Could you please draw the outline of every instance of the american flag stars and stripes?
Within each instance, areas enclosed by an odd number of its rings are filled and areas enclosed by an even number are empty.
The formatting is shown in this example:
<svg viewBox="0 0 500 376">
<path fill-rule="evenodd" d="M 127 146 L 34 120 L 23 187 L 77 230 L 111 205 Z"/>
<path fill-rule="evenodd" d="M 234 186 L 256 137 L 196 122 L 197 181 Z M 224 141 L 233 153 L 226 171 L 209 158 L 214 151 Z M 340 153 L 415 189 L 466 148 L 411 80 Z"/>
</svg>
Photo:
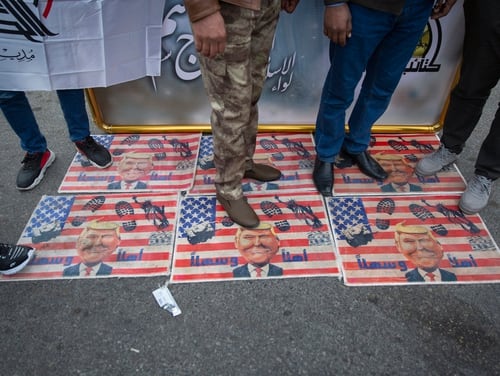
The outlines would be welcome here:
<svg viewBox="0 0 500 376">
<path fill-rule="evenodd" d="M 335 163 L 334 174 L 334 195 L 378 195 L 385 194 L 389 196 L 411 194 L 417 192 L 424 194 L 431 194 L 435 192 L 444 192 L 449 193 L 462 192 L 465 188 L 465 182 L 455 165 L 451 165 L 432 176 L 420 177 L 413 172 L 416 164 L 422 157 L 438 149 L 440 140 L 433 134 L 384 135 L 378 134 L 372 136 L 372 141 L 368 150 L 372 157 L 385 159 L 385 162 L 379 161 L 390 176 L 384 181 L 377 181 L 363 174 L 348 156 L 339 155 Z"/>
<path fill-rule="evenodd" d="M 253 195 L 247 198 L 262 222 L 271 224 L 279 239 L 279 250 L 270 263 L 283 269 L 283 277 L 339 276 L 328 219 L 323 201 L 318 194 L 311 192 L 296 194 L 280 192 L 275 195 Z M 194 282 L 242 279 L 233 277 L 233 270 L 239 266 L 243 265 L 247 262 L 239 253 L 235 245 L 235 237 L 238 226 L 228 218 L 223 208 L 218 204 L 213 196 L 185 196 L 180 202 L 179 229 L 177 233 L 171 278 L 171 282 Z M 196 215 L 198 208 L 200 214 Z"/>
<path fill-rule="evenodd" d="M 40 200 L 20 238 L 17 243 L 30 245 L 36 248 L 35 256 L 28 266 L 19 273 L 7 279 L 56 279 L 63 278 L 63 270 L 81 262 L 76 250 L 76 240 L 90 222 L 96 220 L 101 222 L 114 223 L 118 225 L 120 240 L 117 249 L 102 262 L 113 268 L 109 277 L 169 275 L 177 216 L 178 194 L 170 193 L 117 193 L 105 195 L 45 196 Z"/>
<path fill-rule="evenodd" d="M 478 214 L 465 216 L 458 208 L 459 194 L 436 194 L 431 197 L 410 195 L 393 197 L 389 199 L 385 196 L 333 197 L 326 200 L 345 283 L 349 285 L 382 285 L 414 283 L 407 280 L 405 274 L 417 267 L 396 249 L 395 238 L 396 227 L 400 222 L 406 226 L 416 226 L 425 227 L 442 246 L 443 256 L 438 267 L 456 275 L 457 282 L 441 282 L 451 283 L 500 282 L 500 254 L 498 248 Z"/>
<path fill-rule="evenodd" d="M 312 179 L 315 151 L 311 134 L 258 134 L 255 162 L 272 164 L 283 172 L 283 178 L 279 181 L 262 184 L 247 178 L 243 180 L 244 194 L 262 222 L 271 224 L 279 239 L 279 250 L 270 262 L 282 270 L 282 275 L 273 275 L 268 278 L 327 276 L 342 277 L 346 285 L 377 285 L 416 284 L 407 280 L 407 274 L 416 267 L 398 251 L 395 241 L 395 229 L 398 224 L 425 227 L 442 246 L 443 254 L 439 267 L 457 277 L 456 281 L 439 283 L 487 283 L 500 281 L 500 256 L 498 247 L 478 215 L 467 216 L 458 210 L 458 201 L 465 186 L 463 179 L 454 165 L 430 177 L 417 179 L 412 170 L 420 157 L 438 148 L 440 140 L 434 135 L 373 135 L 370 150 L 371 154 L 385 159 L 384 166 L 395 174 L 384 182 L 375 182 L 361 173 L 348 159 L 338 158 L 336 162 L 334 196 L 325 199 L 316 192 Z M 212 135 L 190 134 L 137 134 L 95 135 L 96 140 L 109 149 L 114 158 L 113 166 L 104 170 L 93 168 L 77 152 L 60 187 L 60 192 L 74 194 L 62 196 L 42 196 L 17 243 L 36 247 L 36 257 L 21 273 L 0 280 L 25 279 L 63 279 L 62 270 L 79 262 L 75 242 L 85 225 L 95 219 L 119 223 L 121 239 L 118 249 L 104 262 L 112 267 L 111 276 L 140 276 L 169 275 L 172 283 L 242 279 L 232 272 L 247 262 L 235 246 L 235 236 L 239 226 L 230 219 L 215 198 Z M 107 188 L 118 180 L 118 165 L 125 154 L 132 153 L 149 155 L 155 167 L 147 176 L 147 188 L 129 190 Z M 391 190 L 395 181 L 407 176 L 410 189 L 404 193 Z"/>
<path fill-rule="evenodd" d="M 125 191 L 132 188 L 134 191 L 153 192 L 157 191 L 168 192 L 188 191 L 193 186 L 198 151 L 201 138 L 201 132 L 191 134 L 146 134 L 98 135 L 94 138 L 108 148 L 113 157 L 113 165 L 106 169 L 99 169 L 92 166 L 77 152 L 59 188 L 58 193 L 80 193 L 113 191 L 112 193 Z M 131 187 L 123 185 L 119 170 L 120 162 L 130 153 L 151 158 L 153 168 L 148 168 Z"/>
<path fill-rule="evenodd" d="M 249 179 L 243 179 L 243 189 L 246 195 L 259 194 L 271 191 L 316 191 L 312 179 L 312 170 L 314 165 L 315 151 L 311 133 L 301 134 L 270 134 L 262 133 L 257 136 L 256 150 L 254 156 L 254 162 L 273 166 L 282 172 L 282 178 L 277 181 L 264 183 Z M 189 194 L 215 194 L 214 180 L 215 176 L 215 168 L 213 162 L 213 141 L 211 135 L 203 135 L 196 171 L 195 184 Z"/>
</svg>

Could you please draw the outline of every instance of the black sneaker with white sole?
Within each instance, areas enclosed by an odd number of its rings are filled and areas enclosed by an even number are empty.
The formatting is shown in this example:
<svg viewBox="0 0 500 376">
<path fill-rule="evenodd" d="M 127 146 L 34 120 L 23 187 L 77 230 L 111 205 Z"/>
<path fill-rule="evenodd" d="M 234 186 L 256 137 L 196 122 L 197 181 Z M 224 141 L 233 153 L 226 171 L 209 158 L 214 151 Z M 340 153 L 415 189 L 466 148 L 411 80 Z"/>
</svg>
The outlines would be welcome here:
<svg viewBox="0 0 500 376">
<path fill-rule="evenodd" d="M 22 166 L 17 175 L 16 184 L 17 189 L 22 190 L 30 190 L 39 184 L 44 177 L 46 169 L 52 164 L 55 159 L 55 153 L 48 149 L 44 152 L 30 153 L 26 153 L 24 158 L 22 161 Z"/>
<path fill-rule="evenodd" d="M 33 257 L 35 249 L 31 247 L 20 245 L 0 243 L 0 273 L 6 275 L 11 275 L 16 273 L 22 270 L 30 261 Z"/>
<path fill-rule="evenodd" d="M 112 157 L 108 149 L 103 146 L 95 141 L 92 136 L 88 136 L 84 139 L 74 143 L 79 152 L 95 167 L 103 169 L 111 166 L 112 162 Z"/>
</svg>

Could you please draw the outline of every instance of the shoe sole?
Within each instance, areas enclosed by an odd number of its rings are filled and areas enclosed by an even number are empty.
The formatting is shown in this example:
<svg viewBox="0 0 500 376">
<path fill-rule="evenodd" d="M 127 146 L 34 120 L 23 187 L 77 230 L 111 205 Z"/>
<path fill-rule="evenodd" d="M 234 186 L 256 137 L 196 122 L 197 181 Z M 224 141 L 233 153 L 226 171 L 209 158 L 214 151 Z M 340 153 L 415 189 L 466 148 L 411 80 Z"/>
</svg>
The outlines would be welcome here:
<svg viewBox="0 0 500 376">
<path fill-rule="evenodd" d="M 455 160 L 447 164 L 442 166 L 439 170 L 434 171 L 434 169 L 432 172 L 428 171 L 422 171 L 419 167 L 419 165 L 418 162 L 415 168 L 415 172 L 417 175 L 424 176 L 431 176 L 450 167 L 455 163 L 456 163 L 457 159 L 455 159 Z"/>
<path fill-rule="evenodd" d="M 424 222 L 428 219 L 432 219 L 436 217 L 426 208 L 420 205 L 416 204 L 411 204 L 410 203 L 409 208 L 413 215 L 419 219 Z M 442 236 L 446 236 L 448 234 L 448 230 L 441 224 L 430 225 L 431 230 L 437 234 Z"/>
<path fill-rule="evenodd" d="M 408 147 L 403 143 L 399 141 L 392 139 L 388 140 L 388 142 L 390 147 L 397 151 L 404 151 L 408 150 Z"/>
<path fill-rule="evenodd" d="M 113 164 L 113 161 L 111 161 L 107 164 L 103 166 L 97 164 L 89 159 L 87 159 L 91 165 L 99 169 L 105 169 L 109 167 Z"/>
<path fill-rule="evenodd" d="M 106 199 L 105 196 L 95 196 L 95 197 L 88 201 L 82 208 L 82 210 L 89 210 L 93 213 L 99 209 L 104 204 Z M 87 221 L 87 217 L 83 216 L 77 216 L 70 222 L 73 226 L 77 227 L 81 225 L 85 222 Z"/>
<path fill-rule="evenodd" d="M 265 200 L 267 201 L 262 201 L 260 204 L 261 209 L 264 213 L 264 214 L 270 218 L 274 216 L 281 215 L 283 214 L 281 209 L 273 202 L 269 201 Z"/>
<path fill-rule="evenodd" d="M 395 203 L 393 199 L 389 198 L 385 198 L 378 202 L 376 209 L 377 213 L 385 213 L 391 215 L 394 213 L 395 209 Z"/>
<path fill-rule="evenodd" d="M 51 166 L 54 161 L 56 157 L 55 153 L 51 151 L 50 152 L 50 156 L 45 165 L 41 170 L 40 173 L 30 186 L 26 187 L 20 187 L 16 185 L 16 188 L 21 191 L 31 190 L 35 187 L 41 182 L 45 175 L 45 171 Z"/>
<path fill-rule="evenodd" d="M 394 214 L 395 208 L 395 203 L 393 199 L 389 198 L 385 198 L 378 202 L 376 209 L 377 213 L 384 213 L 390 215 Z M 388 219 L 376 218 L 376 227 L 382 230 L 387 230 L 390 226 L 390 220 Z"/>
<path fill-rule="evenodd" d="M 460 201 L 459 203 L 459 208 L 464 214 L 469 215 L 474 215 L 478 213 L 482 210 L 482 208 L 478 210 L 470 210 L 466 208 L 465 209 L 463 205 Z"/>
<path fill-rule="evenodd" d="M 116 203 L 115 207 L 115 211 L 116 213 L 120 218 L 131 215 L 134 215 L 134 210 L 131 204 L 125 201 L 120 201 Z M 122 225 L 125 231 L 129 232 L 135 230 L 136 226 L 137 226 L 136 221 L 132 219 L 132 220 L 127 221 L 122 223 Z"/>
<path fill-rule="evenodd" d="M 23 269 L 32 259 L 34 255 L 35 251 L 35 249 L 32 249 L 28 251 L 28 255 L 27 259 L 20 264 L 13 268 L 8 270 L 0 270 L 0 274 L 7 275 L 12 275 L 17 273 Z"/>
<path fill-rule="evenodd" d="M 282 210 L 273 202 L 269 201 L 262 201 L 260 205 L 261 209 L 267 217 L 271 218 L 275 216 L 279 216 L 283 214 Z M 289 220 L 283 219 L 285 220 L 280 220 L 276 222 L 275 221 L 275 225 L 281 232 L 289 231 L 291 227 L 289 222 L 287 221 Z"/>
<path fill-rule="evenodd" d="M 95 196 L 95 197 L 88 201 L 82 208 L 84 210 L 89 210 L 89 209 L 93 212 L 94 212 L 100 208 L 104 203 L 106 199 L 105 196 Z"/>
<path fill-rule="evenodd" d="M 416 204 L 410 204 L 409 207 L 410 210 L 413 215 L 422 221 L 424 221 L 427 219 L 435 218 L 433 214 L 426 208 L 420 205 Z"/>
<path fill-rule="evenodd" d="M 261 141 L 260 139 L 260 144 L 263 149 L 267 151 L 278 150 L 278 147 L 275 142 L 269 139 L 262 139 Z"/>
<path fill-rule="evenodd" d="M 164 149 L 164 146 L 160 139 L 154 138 L 148 141 L 148 145 L 151 150 L 156 151 Z M 155 157 L 159 160 L 164 160 L 166 157 L 166 152 L 162 151 L 154 153 Z"/>
<path fill-rule="evenodd" d="M 137 142 L 140 138 L 140 135 L 135 134 L 127 137 L 123 140 L 122 140 L 120 144 L 125 145 L 131 146 Z"/>
</svg>

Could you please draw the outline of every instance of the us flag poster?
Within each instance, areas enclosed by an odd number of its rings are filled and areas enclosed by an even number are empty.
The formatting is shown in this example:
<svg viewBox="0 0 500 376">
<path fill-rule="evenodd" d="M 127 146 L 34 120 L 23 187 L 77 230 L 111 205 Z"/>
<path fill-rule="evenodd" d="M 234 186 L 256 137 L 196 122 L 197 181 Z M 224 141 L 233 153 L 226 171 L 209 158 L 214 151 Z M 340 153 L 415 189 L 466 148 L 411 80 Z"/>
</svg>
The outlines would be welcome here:
<svg viewBox="0 0 500 376">
<path fill-rule="evenodd" d="M 260 226 L 253 229 L 245 229 L 233 222 L 226 214 L 221 205 L 217 203 L 215 196 L 207 195 L 187 196 L 181 199 L 179 210 L 179 220 L 171 278 L 171 282 L 197 282 L 208 281 L 322 276 L 339 276 L 328 219 L 322 199 L 315 193 L 294 194 L 279 192 L 274 195 L 252 195 L 247 200 L 261 220 Z"/>
<path fill-rule="evenodd" d="M 280 170 L 282 174 L 281 179 L 273 182 L 262 182 L 251 179 L 244 179 L 242 186 L 245 195 L 260 194 L 264 191 L 282 192 L 287 191 L 316 191 L 312 179 L 312 170 L 314 165 L 315 151 L 311 133 L 301 134 L 269 134 L 263 133 L 258 135 L 254 157 L 254 162 L 271 165 Z M 215 194 L 214 180 L 215 176 L 215 167 L 213 163 L 213 140 L 211 135 L 204 135 L 201 141 L 194 186 L 190 193 L 195 194 Z"/>
<path fill-rule="evenodd" d="M 371 285 L 500 282 L 500 251 L 478 215 L 464 215 L 458 208 L 459 194 L 445 194 L 426 197 L 413 195 L 388 197 L 384 196 L 350 197 L 334 197 L 326 200 L 338 250 L 345 283 L 349 285 Z"/>
<path fill-rule="evenodd" d="M 138 192 L 149 192 L 153 191 L 172 192 L 187 191 L 193 184 L 198 150 L 201 137 L 200 133 L 188 134 L 134 134 L 94 135 L 95 139 L 104 146 L 108 148 L 113 157 L 113 165 L 106 169 L 100 169 L 92 166 L 80 153 L 76 154 L 59 188 L 58 193 L 97 192 L 107 192 L 112 193 L 129 191 Z"/>
<path fill-rule="evenodd" d="M 176 219 L 177 194 L 143 194 L 132 194 L 61 196 L 43 196 L 34 211 L 17 244 L 29 245 L 35 248 L 35 256 L 22 271 L 12 276 L 2 276 L 2 280 L 23 279 L 93 278 L 110 277 L 168 275 L 170 267 Z"/>
<path fill-rule="evenodd" d="M 427 194 L 435 192 L 462 192 L 465 188 L 464 180 L 455 165 L 448 166 L 434 175 L 425 177 L 415 175 L 415 166 L 422 157 L 436 150 L 439 146 L 439 139 L 434 135 L 428 134 L 410 135 L 383 135 L 377 134 L 372 136 L 368 152 L 382 167 L 388 173 L 388 178 L 383 181 L 378 181 L 363 174 L 350 158 L 341 152 L 336 160 L 334 170 L 334 195 L 354 195 L 362 193 L 364 195 L 386 195 L 391 196 L 409 194 Z"/>
</svg>

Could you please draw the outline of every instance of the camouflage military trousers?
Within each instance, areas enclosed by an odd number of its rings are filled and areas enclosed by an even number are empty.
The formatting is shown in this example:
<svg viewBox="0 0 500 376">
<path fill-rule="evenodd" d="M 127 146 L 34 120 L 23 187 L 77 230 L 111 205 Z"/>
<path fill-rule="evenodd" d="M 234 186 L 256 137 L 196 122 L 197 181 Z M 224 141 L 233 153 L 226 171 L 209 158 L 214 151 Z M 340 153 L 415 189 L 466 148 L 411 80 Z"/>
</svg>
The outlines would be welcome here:
<svg viewBox="0 0 500 376">
<path fill-rule="evenodd" d="M 255 11 L 220 1 L 221 12 L 226 24 L 227 44 L 224 53 L 211 59 L 200 56 L 200 65 L 204 84 L 211 106 L 211 124 L 214 146 L 214 164 L 216 168 L 215 186 L 218 192 L 226 199 L 237 199 L 243 196 L 241 181 L 245 171 L 252 167 L 252 159 L 255 151 L 258 122 L 258 103 L 266 77 L 269 56 L 281 6 L 281 0 L 263 0 L 261 10 Z"/>
</svg>

